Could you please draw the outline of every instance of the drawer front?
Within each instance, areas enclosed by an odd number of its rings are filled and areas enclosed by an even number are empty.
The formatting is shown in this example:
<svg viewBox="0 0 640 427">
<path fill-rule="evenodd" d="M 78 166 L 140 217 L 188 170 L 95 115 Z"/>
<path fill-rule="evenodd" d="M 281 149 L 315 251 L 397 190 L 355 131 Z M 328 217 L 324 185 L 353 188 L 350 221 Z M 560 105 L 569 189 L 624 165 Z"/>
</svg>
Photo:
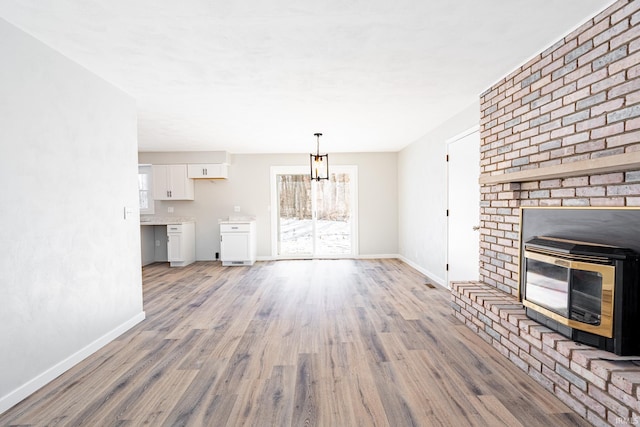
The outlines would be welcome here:
<svg viewBox="0 0 640 427">
<path fill-rule="evenodd" d="M 250 224 L 220 224 L 220 231 L 221 233 L 238 232 L 249 232 L 250 230 Z"/>
<path fill-rule="evenodd" d="M 167 233 L 181 233 L 182 231 L 182 224 L 171 224 L 167 225 Z"/>
</svg>

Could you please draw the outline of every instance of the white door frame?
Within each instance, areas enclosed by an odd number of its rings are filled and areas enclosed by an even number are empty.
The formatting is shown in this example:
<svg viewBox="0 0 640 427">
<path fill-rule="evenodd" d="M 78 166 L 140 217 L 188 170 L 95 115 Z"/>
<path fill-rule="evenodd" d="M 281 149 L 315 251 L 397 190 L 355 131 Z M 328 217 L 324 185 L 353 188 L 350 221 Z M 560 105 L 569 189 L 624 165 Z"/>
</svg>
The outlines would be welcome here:
<svg viewBox="0 0 640 427">
<path fill-rule="evenodd" d="M 270 169 L 270 181 L 271 201 L 270 205 L 271 217 L 271 250 L 272 258 L 277 259 L 284 259 L 309 258 L 309 255 L 293 256 L 289 255 L 285 256 L 278 254 L 278 197 L 276 176 L 282 174 L 310 174 L 309 165 L 304 166 L 272 166 Z M 311 257 L 315 259 L 330 258 L 351 258 L 355 257 L 359 254 L 358 221 L 358 167 L 355 165 L 335 165 L 330 167 L 330 172 L 349 173 L 352 185 L 351 190 L 351 209 L 353 218 L 351 224 L 351 254 L 323 256 L 314 255 Z"/>
<path fill-rule="evenodd" d="M 476 125 L 463 132 L 447 140 L 446 143 L 447 157 L 449 154 L 449 146 L 454 143 L 474 133 L 479 132 L 479 125 Z M 446 254 L 446 262 L 448 266 L 450 263 L 449 254 L 450 244 L 449 240 L 450 232 L 450 219 L 448 215 L 447 222 Z M 449 161 L 447 161 L 446 194 L 447 206 L 447 210 L 449 210 L 450 204 L 450 199 L 449 195 L 450 189 L 449 177 L 450 171 Z M 446 287 L 449 288 L 449 269 L 447 268 L 445 272 Z M 477 178 L 474 182 L 474 184 L 479 186 Z M 479 216 L 479 205 L 478 207 L 478 218 Z M 480 249 L 478 244 L 478 254 Z M 479 273 L 479 264 L 478 266 L 478 275 Z M 478 144 L 478 151 L 480 148 Z"/>
</svg>

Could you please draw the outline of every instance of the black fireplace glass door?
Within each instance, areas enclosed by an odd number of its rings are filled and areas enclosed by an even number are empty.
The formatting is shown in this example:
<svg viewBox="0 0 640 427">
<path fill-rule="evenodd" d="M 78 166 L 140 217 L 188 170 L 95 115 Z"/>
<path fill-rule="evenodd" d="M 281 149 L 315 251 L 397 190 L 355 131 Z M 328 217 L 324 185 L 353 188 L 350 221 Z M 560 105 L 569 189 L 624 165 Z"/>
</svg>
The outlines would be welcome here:
<svg viewBox="0 0 640 427">
<path fill-rule="evenodd" d="M 597 272 L 581 270 L 571 270 L 571 275 L 570 279 L 571 287 L 571 310 L 570 319 L 576 320 L 585 323 L 596 325 L 600 325 L 601 315 L 602 291 L 602 275 Z"/>
<path fill-rule="evenodd" d="M 525 299 L 549 310 L 568 318 L 569 292 L 569 269 L 564 267 L 549 263 L 527 258 L 526 261 L 526 276 Z"/>
</svg>

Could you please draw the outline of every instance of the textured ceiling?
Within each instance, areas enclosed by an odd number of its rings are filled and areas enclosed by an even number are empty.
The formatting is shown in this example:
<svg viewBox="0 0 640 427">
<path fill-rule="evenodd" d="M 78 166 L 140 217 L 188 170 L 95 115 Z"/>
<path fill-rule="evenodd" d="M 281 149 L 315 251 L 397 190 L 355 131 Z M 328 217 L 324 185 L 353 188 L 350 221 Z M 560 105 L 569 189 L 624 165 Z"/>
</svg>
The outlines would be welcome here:
<svg viewBox="0 0 640 427">
<path fill-rule="evenodd" d="M 528 59 L 610 4 L 609 0 L 460 0 L 452 2 L 429 0 L 244 0 L 0 0 L 0 16 L 127 92 L 137 100 L 139 117 L 139 147 L 141 151 L 226 150 L 233 153 L 306 152 L 315 150 L 315 132 L 323 132 L 321 152 L 397 151 L 414 141 L 457 112 L 474 102 L 481 92 Z"/>
</svg>

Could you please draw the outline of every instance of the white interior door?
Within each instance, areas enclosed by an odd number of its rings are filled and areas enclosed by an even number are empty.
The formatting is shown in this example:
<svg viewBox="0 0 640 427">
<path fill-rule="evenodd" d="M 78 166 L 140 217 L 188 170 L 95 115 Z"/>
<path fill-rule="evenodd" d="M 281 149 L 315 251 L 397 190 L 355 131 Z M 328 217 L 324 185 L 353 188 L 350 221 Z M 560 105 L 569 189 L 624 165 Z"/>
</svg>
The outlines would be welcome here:
<svg viewBox="0 0 640 427">
<path fill-rule="evenodd" d="M 478 128 L 474 128 L 452 139 L 447 143 L 448 165 L 448 217 L 447 284 L 452 281 L 479 280 L 479 233 L 478 229 L 480 218 L 480 190 L 478 180 L 480 172 L 480 138 Z"/>
</svg>

